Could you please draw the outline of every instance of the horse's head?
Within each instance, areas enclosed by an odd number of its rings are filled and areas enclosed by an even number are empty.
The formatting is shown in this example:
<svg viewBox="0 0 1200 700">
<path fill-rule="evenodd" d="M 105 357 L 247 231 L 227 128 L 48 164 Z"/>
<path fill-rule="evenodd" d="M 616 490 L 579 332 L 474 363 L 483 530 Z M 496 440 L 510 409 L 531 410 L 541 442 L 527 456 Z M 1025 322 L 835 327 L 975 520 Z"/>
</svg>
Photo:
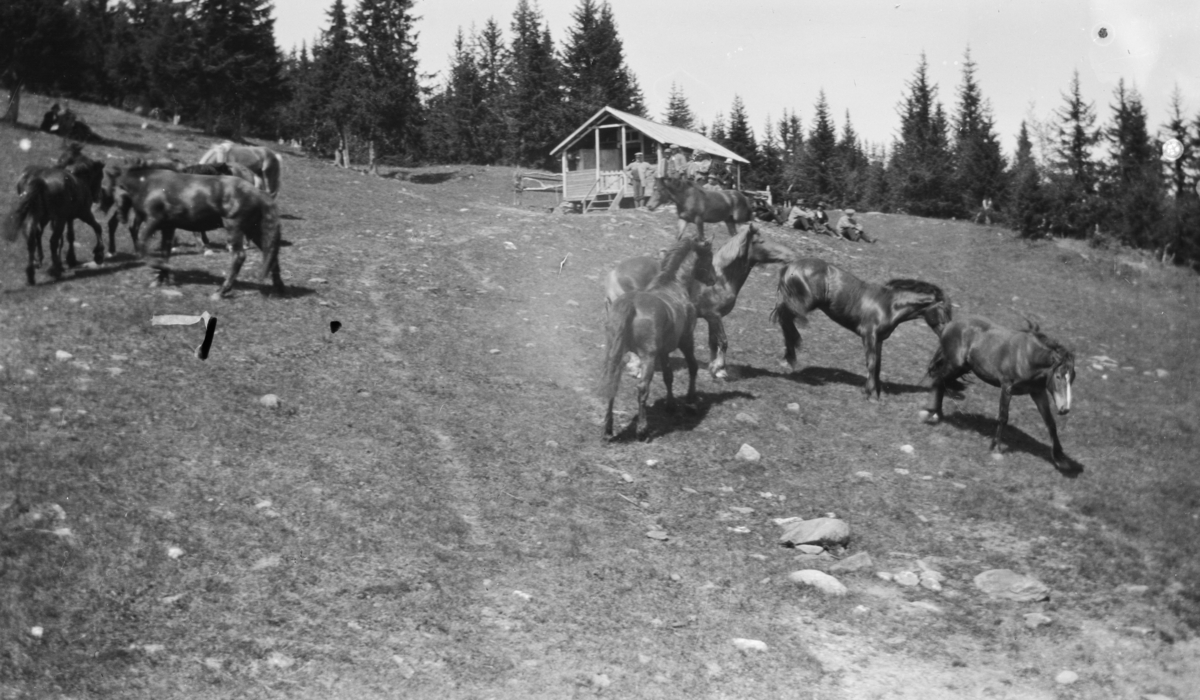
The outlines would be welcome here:
<svg viewBox="0 0 1200 700">
<path fill-rule="evenodd" d="M 714 285 L 716 281 L 716 274 L 713 262 L 714 254 L 710 242 L 695 242 L 693 249 L 695 256 L 695 261 L 692 268 L 692 278 L 704 285 Z"/>
<path fill-rule="evenodd" d="M 114 194 L 117 180 L 121 175 L 124 169 L 119 163 L 111 162 L 103 166 L 101 181 L 99 192 L 98 204 L 102 212 L 107 212 L 113 205 L 115 201 L 115 196 Z"/>
<path fill-rule="evenodd" d="M 1054 355 L 1055 362 L 1047 376 L 1047 389 L 1053 398 L 1059 415 L 1065 415 L 1071 410 L 1071 386 L 1076 376 L 1073 352 L 1058 347 Z"/>
<path fill-rule="evenodd" d="M 943 293 L 939 301 L 928 308 L 924 315 L 926 322 L 934 331 L 940 337 L 944 329 L 952 320 L 952 304 L 950 298 Z"/>
<path fill-rule="evenodd" d="M 797 257 L 795 252 L 781 245 L 775 243 L 764 238 L 758 228 L 752 225 L 747 235 L 748 247 L 746 254 L 748 259 L 754 264 L 788 263 Z"/>
</svg>

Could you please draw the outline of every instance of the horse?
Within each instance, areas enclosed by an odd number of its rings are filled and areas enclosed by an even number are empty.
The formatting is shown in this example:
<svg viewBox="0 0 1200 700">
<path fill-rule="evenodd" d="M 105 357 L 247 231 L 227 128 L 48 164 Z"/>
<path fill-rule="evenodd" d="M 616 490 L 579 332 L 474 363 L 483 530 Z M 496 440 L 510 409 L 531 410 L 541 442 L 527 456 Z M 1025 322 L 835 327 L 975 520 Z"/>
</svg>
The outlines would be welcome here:
<svg viewBox="0 0 1200 700">
<path fill-rule="evenodd" d="M 882 392 L 880 373 L 882 344 L 900 324 L 922 317 L 933 331 L 940 336 L 942 328 L 951 320 L 952 306 L 949 297 L 936 285 L 916 279 L 892 279 L 882 285 L 865 282 L 839 267 L 816 258 L 800 258 L 783 267 L 780 272 L 776 306 L 771 315 L 779 324 L 785 340 L 785 352 L 780 365 L 795 370 L 796 353 L 802 341 L 796 326 L 807 326 L 807 314 L 814 309 L 822 310 L 830 319 L 861 337 L 864 345 L 867 379 L 864 391 L 868 399 L 879 399 Z"/>
<path fill-rule="evenodd" d="M 188 164 L 172 159 L 147 160 L 135 158 L 125 161 L 125 167 L 168 170 L 181 173 L 217 176 L 231 176 L 239 178 L 253 185 L 257 182 L 255 175 L 247 168 L 235 163 L 197 164 Z M 116 254 L 115 231 L 119 220 L 123 221 L 129 230 L 135 246 L 137 242 L 137 232 L 144 221 L 132 209 L 128 196 L 111 201 L 101 201 L 101 207 L 105 212 L 116 203 L 117 207 L 108 221 L 108 230 L 110 254 Z M 205 231 L 195 231 L 206 251 L 211 246 Z"/>
<path fill-rule="evenodd" d="M 100 227 L 92 213 L 94 173 L 103 165 L 93 161 L 88 164 L 75 164 L 65 168 L 59 167 L 30 166 L 26 168 L 17 184 L 18 199 L 1 226 L 3 237 L 9 241 L 15 240 L 20 232 L 25 231 L 29 260 L 26 269 L 27 284 L 35 285 L 35 270 L 44 258 L 41 243 L 42 234 L 47 223 L 52 225 L 50 244 L 51 254 L 51 276 L 57 279 L 61 277 L 63 270 L 61 251 L 64 228 L 70 227 L 77 218 L 91 226 L 97 235 L 97 246 L 92 252 L 97 263 L 103 262 L 103 245 Z M 71 266 L 78 265 L 73 249 L 73 228 L 70 232 L 72 245 L 67 254 L 67 263 Z"/>
<path fill-rule="evenodd" d="M 211 296 L 215 300 L 228 295 L 245 260 L 244 239 L 249 238 L 263 253 L 259 279 L 261 285 L 270 273 L 276 292 L 285 292 L 278 259 L 282 227 L 274 201 L 242 179 L 227 176 L 219 177 L 185 174 L 162 169 L 111 164 L 105 168 L 102 198 L 107 205 L 119 201 L 147 225 L 141 237 L 131 228 L 138 256 L 145 256 L 145 243 L 157 230 L 162 232 L 161 251 L 163 257 L 155 284 L 170 283 L 170 273 L 167 267 L 175 230 L 205 231 L 223 227 L 228 231 L 233 254 L 230 267 L 222 286 Z"/>
<path fill-rule="evenodd" d="M 86 156 L 83 152 L 81 143 L 71 142 L 64 146 L 63 150 L 54 166 L 64 168 L 86 185 L 93 203 L 99 203 L 103 174 L 104 163 Z M 75 241 L 73 220 L 69 220 L 66 227 L 67 265 L 73 267 L 78 265 L 74 252 Z M 98 235 L 96 245 L 93 250 L 94 261 L 99 265 L 103 258 L 103 239 Z M 18 182 L 18 190 L 22 186 Z"/>
<path fill-rule="evenodd" d="M 681 238 L 688 222 L 696 224 L 698 238 L 704 241 L 703 224 L 725 222 L 731 238 L 737 235 L 736 224 L 750 222 L 753 214 L 753 207 L 749 199 L 744 193 L 734 190 L 708 190 L 686 180 L 656 177 L 654 191 L 646 207 L 652 212 L 668 201 L 676 205 L 679 220 L 677 238 Z"/>
<path fill-rule="evenodd" d="M 686 402 L 692 404 L 695 400 L 695 382 L 699 367 L 694 352 L 694 331 L 697 315 L 692 299 L 697 285 L 704 279 L 712 279 L 711 245 L 690 239 L 683 239 L 668 252 L 661 269 L 647 288 L 623 294 L 613 304 L 606 324 L 607 346 L 599 393 L 607 402 L 602 434 L 605 439 L 613 436 L 613 408 L 621 377 L 620 369 L 626 352 L 636 352 L 644 368 L 638 386 L 638 414 L 636 432 L 640 440 L 648 435 L 646 405 L 655 370 L 661 367 L 668 403 L 674 403 L 673 378 L 669 355 L 678 348 L 683 354 L 689 372 L 689 383 Z M 690 266 L 683 265 L 686 259 L 693 259 Z"/>
<path fill-rule="evenodd" d="M 714 283 L 700 286 L 698 296 L 693 299 L 699 317 L 706 321 L 709 332 L 710 361 L 708 369 L 713 378 L 726 379 L 725 359 L 728 343 L 722 319 L 734 309 L 739 292 L 755 265 L 787 262 L 796 257 L 794 252 L 764 239 L 757 228 L 751 223 L 744 232 L 730 239 L 713 255 Z M 659 262 L 654 258 L 644 256 L 626 259 L 610 272 L 606 280 L 606 311 L 621 294 L 634 290 L 647 288 L 659 271 Z"/>
<path fill-rule="evenodd" d="M 212 147 L 200 159 L 199 164 L 225 163 L 236 164 L 246 167 L 255 174 L 255 185 L 270 194 L 272 198 L 277 197 L 280 187 L 281 156 L 268 148 L 257 146 L 245 146 L 226 141 Z"/>
<path fill-rule="evenodd" d="M 1064 456 L 1050 404 L 1051 396 L 1059 415 L 1066 415 L 1070 409 L 1072 384 L 1075 378 L 1074 354 L 1057 341 L 1045 335 L 1036 324 L 1028 321 L 1026 329 L 1015 331 L 996 324 L 985 317 L 971 316 L 948 323 L 941 333 L 939 346 L 929 363 L 928 374 L 933 381 L 934 400 L 927 419 L 934 424 L 943 419 L 942 404 L 946 390 L 962 391 L 965 387 L 960 378 L 970 373 L 1001 390 L 997 428 L 990 449 L 997 453 L 1002 451 L 1002 434 L 1007 424 L 1010 399 L 1014 395 L 1030 395 L 1046 425 L 1052 441 L 1052 462 L 1061 471 Z"/>
</svg>

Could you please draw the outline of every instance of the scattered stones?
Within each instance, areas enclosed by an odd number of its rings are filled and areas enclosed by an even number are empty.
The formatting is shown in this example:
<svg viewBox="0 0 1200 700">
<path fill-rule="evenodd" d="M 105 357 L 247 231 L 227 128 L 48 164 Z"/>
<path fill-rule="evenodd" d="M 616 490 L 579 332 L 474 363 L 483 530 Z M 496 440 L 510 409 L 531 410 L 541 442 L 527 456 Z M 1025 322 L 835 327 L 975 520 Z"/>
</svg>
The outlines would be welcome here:
<svg viewBox="0 0 1200 700">
<path fill-rule="evenodd" d="M 876 576 L 882 580 L 890 582 L 894 580 L 894 576 L 891 572 L 883 571 L 877 571 Z"/>
<path fill-rule="evenodd" d="M 751 514 L 755 512 L 754 508 L 748 507 L 731 506 L 729 510 L 743 515 L 747 515 Z"/>
<path fill-rule="evenodd" d="M 920 583 L 920 579 L 918 575 L 911 571 L 902 571 L 895 574 L 893 580 L 900 585 L 909 587 L 916 586 Z"/>
<path fill-rule="evenodd" d="M 572 307 L 579 307 L 580 305 L 581 304 L 577 301 L 573 299 L 569 299 L 566 303 L 567 306 Z"/>
<path fill-rule="evenodd" d="M 928 612 L 936 614 L 940 614 L 944 611 L 942 608 L 934 603 L 927 601 L 912 601 L 907 604 L 907 606 L 910 610 L 922 612 Z"/>
<path fill-rule="evenodd" d="M 33 626 L 30 630 L 30 635 L 36 638 L 41 638 L 44 633 L 44 629 L 40 626 Z"/>
<path fill-rule="evenodd" d="M 74 356 L 70 353 L 62 350 L 58 350 L 55 354 L 55 359 L 61 362 L 65 362 L 71 360 Z"/>
<path fill-rule="evenodd" d="M 768 645 L 760 640 L 740 638 L 735 638 L 731 640 L 734 646 L 743 652 L 760 651 L 768 651 Z"/>
<path fill-rule="evenodd" d="M 262 557 L 249 567 L 253 571 L 257 571 L 277 567 L 282 561 L 281 556 L 277 554 L 273 554 Z"/>
<path fill-rule="evenodd" d="M 1052 620 L 1050 617 L 1038 612 L 1034 612 L 1032 613 L 1028 613 L 1023 616 L 1025 626 L 1030 629 L 1036 629 L 1042 626 L 1051 624 Z"/>
<path fill-rule="evenodd" d="M 1077 673 L 1068 670 L 1064 670 L 1055 676 L 1055 681 L 1062 685 L 1069 685 L 1075 683 L 1079 677 Z"/>
<path fill-rule="evenodd" d="M 668 535 L 665 531 L 656 529 L 645 532 L 648 538 L 664 541 L 668 539 Z"/>
<path fill-rule="evenodd" d="M 900 450 L 906 454 L 914 454 L 915 450 L 912 445 L 907 444 L 900 446 Z"/>
<path fill-rule="evenodd" d="M 848 524 L 839 519 L 830 517 L 799 521 L 789 526 L 781 538 L 782 543 L 795 545 L 806 544 L 837 545 L 844 545 L 849 541 L 851 533 Z"/>
<path fill-rule="evenodd" d="M 788 403 L 786 406 L 786 410 L 790 412 L 796 413 L 800 413 L 800 403 Z"/>
<path fill-rule="evenodd" d="M 178 559 L 184 555 L 184 550 L 176 546 L 172 546 L 167 549 L 167 556 L 172 559 Z"/>
<path fill-rule="evenodd" d="M 738 452 L 735 456 L 736 459 L 753 463 L 758 463 L 761 459 L 761 455 L 756 449 L 747 444 L 742 444 Z"/>
<path fill-rule="evenodd" d="M 1049 599 L 1050 589 L 1045 584 L 1031 577 L 1022 575 L 1006 569 L 995 569 L 982 572 L 974 578 L 974 585 L 992 598 L 1001 598 L 1021 602 L 1034 602 Z"/>
<path fill-rule="evenodd" d="M 789 576 L 789 580 L 795 583 L 813 587 L 826 595 L 843 596 L 847 594 L 847 588 L 838 579 L 823 572 L 810 569 L 794 571 Z"/>
<path fill-rule="evenodd" d="M 875 564 L 869 554 L 865 552 L 859 552 L 834 563 L 830 568 L 830 572 L 836 572 L 845 571 L 850 572 L 863 570 L 872 568 Z"/>
<path fill-rule="evenodd" d="M 278 407 L 280 403 L 280 400 L 278 396 L 273 394 L 265 394 L 259 398 L 259 402 L 262 406 L 273 409 Z"/>
<path fill-rule="evenodd" d="M 183 292 L 178 290 L 168 289 L 162 289 L 161 292 L 164 296 L 173 297 L 179 297 L 183 296 Z"/>
<path fill-rule="evenodd" d="M 801 544 L 796 546 L 796 549 L 802 553 L 807 554 L 821 554 L 825 548 L 819 545 Z"/>
<path fill-rule="evenodd" d="M 1168 371 L 1160 368 L 1155 370 L 1155 373 L 1158 378 L 1164 378 L 1170 375 Z"/>
<path fill-rule="evenodd" d="M 498 348 L 493 348 L 488 350 L 489 354 L 491 354 L 495 355 L 500 353 L 501 352 Z"/>
<path fill-rule="evenodd" d="M 869 481 L 873 480 L 873 474 L 868 471 L 858 471 L 853 475 L 857 478 L 862 480 Z"/>
<path fill-rule="evenodd" d="M 1144 595 L 1149 591 L 1149 586 L 1137 584 L 1128 584 L 1120 587 L 1120 590 L 1132 596 L 1139 596 Z"/>
<path fill-rule="evenodd" d="M 291 667 L 296 663 L 295 659 L 280 652 L 274 651 L 269 654 L 266 661 L 269 666 L 282 669 L 287 669 Z"/>
<path fill-rule="evenodd" d="M 894 472 L 900 475 L 906 475 L 910 474 L 910 470 L 902 468 L 896 468 L 895 467 Z"/>
<path fill-rule="evenodd" d="M 735 417 L 735 421 L 752 425 L 758 425 L 758 419 L 752 415 L 744 412 L 738 412 Z"/>
</svg>

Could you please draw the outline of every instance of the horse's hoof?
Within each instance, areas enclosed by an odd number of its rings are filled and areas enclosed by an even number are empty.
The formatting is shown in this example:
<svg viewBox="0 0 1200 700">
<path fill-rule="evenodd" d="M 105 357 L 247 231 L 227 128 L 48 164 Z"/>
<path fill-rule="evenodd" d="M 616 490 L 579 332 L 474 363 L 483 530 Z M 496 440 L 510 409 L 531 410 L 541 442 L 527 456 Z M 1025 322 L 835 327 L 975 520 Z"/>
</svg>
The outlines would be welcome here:
<svg viewBox="0 0 1200 700">
<path fill-rule="evenodd" d="M 1004 457 L 1003 453 L 1000 451 L 996 451 L 994 450 L 991 454 L 991 459 L 998 462 L 1003 461 Z"/>
<path fill-rule="evenodd" d="M 721 380 L 725 380 L 728 376 L 728 372 L 723 367 L 714 372 L 712 376 L 716 379 Z"/>
</svg>

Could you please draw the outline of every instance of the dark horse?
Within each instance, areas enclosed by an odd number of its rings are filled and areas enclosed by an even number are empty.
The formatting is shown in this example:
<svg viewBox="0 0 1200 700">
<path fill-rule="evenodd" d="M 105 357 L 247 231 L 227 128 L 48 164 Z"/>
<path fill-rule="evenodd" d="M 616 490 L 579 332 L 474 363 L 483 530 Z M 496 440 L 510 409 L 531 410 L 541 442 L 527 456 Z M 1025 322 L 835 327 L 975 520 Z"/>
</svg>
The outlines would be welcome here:
<svg viewBox="0 0 1200 700">
<path fill-rule="evenodd" d="M 638 412 L 636 433 L 640 439 L 648 435 L 646 406 L 655 370 L 661 368 L 669 404 L 674 402 L 672 390 L 673 376 L 668 355 L 678 348 L 682 353 L 688 368 L 689 384 L 686 401 L 694 404 L 698 364 L 695 358 L 693 334 L 697 316 L 693 301 L 699 277 L 711 278 L 711 247 L 706 243 L 684 238 L 669 251 L 660 271 L 646 290 L 622 294 L 613 304 L 607 322 L 607 349 L 599 393 L 608 403 L 603 425 L 603 436 L 609 438 L 613 436 L 613 406 L 620 383 L 622 362 L 627 352 L 636 352 L 643 366 L 638 387 Z M 694 261 L 689 265 L 683 265 L 688 258 Z"/>
<path fill-rule="evenodd" d="M 138 255 L 145 256 L 145 241 L 158 231 L 162 233 L 161 252 L 164 260 L 155 266 L 160 269 L 156 283 L 169 282 L 170 274 L 167 267 L 175 230 L 205 231 L 223 227 L 228 231 L 233 252 L 233 257 L 226 279 L 213 298 L 219 298 L 229 293 L 245 260 L 244 241 L 247 237 L 262 251 L 263 259 L 260 271 L 260 285 L 270 273 L 276 291 L 282 293 L 284 289 L 278 258 L 281 236 L 281 227 L 276 205 L 269 196 L 239 178 L 184 174 L 155 168 L 125 166 L 110 164 L 104 171 L 103 204 L 106 208 L 116 202 L 131 209 L 147 225 L 141 235 L 133 234 Z"/>
<path fill-rule="evenodd" d="M 771 315 L 779 324 L 784 336 L 785 350 L 781 363 L 794 369 L 801 336 L 796 326 L 806 326 L 808 313 L 815 309 L 823 311 L 829 318 L 862 338 L 866 359 L 867 378 L 865 392 L 868 399 L 878 399 L 882 392 L 880 373 L 882 344 L 901 323 L 921 318 L 939 335 L 952 314 L 950 298 L 939 287 L 923 281 L 911 279 L 893 279 L 882 285 L 862 281 L 843 269 L 816 258 L 800 258 L 781 268 L 778 289 L 778 303 Z"/>
<path fill-rule="evenodd" d="M 737 235 L 735 224 L 752 221 L 753 207 L 748 197 L 738 190 L 707 190 L 687 180 L 656 177 L 654 191 L 647 205 L 648 210 L 653 211 L 666 202 L 674 202 L 679 220 L 677 239 L 682 237 L 688 222 L 696 224 L 698 238 L 704 241 L 703 224 L 725 222 L 731 238 Z"/>
<path fill-rule="evenodd" d="M 943 397 L 947 389 L 960 391 L 966 387 L 959 379 L 969 372 L 1001 391 L 997 429 L 990 448 L 994 452 L 1002 451 L 1002 434 L 1007 424 L 1010 396 L 1029 394 L 1038 408 L 1052 440 L 1054 465 L 1061 470 L 1064 455 L 1058 436 L 1050 402 L 1052 396 L 1059 415 L 1068 414 L 1071 402 L 1071 385 L 1075 379 L 1074 356 L 1072 352 L 1044 334 L 1031 322 L 1024 331 L 1015 331 L 998 325 L 983 317 L 973 316 L 948 323 L 941 333 L 939 347 L 929 364 L 928 372 L 934 386 L 934 400 L 929 417 L 929 422 L 941 421 Z"/>
<path fill-rule="evenodd" d="M 710 355 L 709 372 L 716 378 L 726 378 L 725 355 L 729 346 L 722 319 L 734 309 L 738 294 L 755 265 L 787 262 L 796 257 L 792 251 L 764 239 L 752 223 L 746 230 L 730 239 L 713 255 L 714 283 L 700 286 L 695 300 L 698 316 L 706 321 L 708 326 Z M 648 288 L 659 271 L 659 263 L 655 258 L 643 256 L 625 260 L 611 271 L 606 281 L 606 309 L 624 292 Z"/>
<path fill-rule="evenodd" d="M 51 276 L 58 279 L 63 271 L 61 252 L 64 228 L 68 228 L 72 245 L 67 252 L 67 264 L 77 266 L 73 245 L 73 220 L 79 218 L 92 227 L 97 236 L 97 245 L 93 252 L 96 263 L 103 262 L 103 245 L 100 226 L 92 214 L 92 204 L 99 191 L 99 175 L 103 164 L 89 160 L 85 163 L 74 163 L 65 167 L 30 166 L 26 168 L 17 184 L 18 200 L 3 223 L 3 237 L 9 241 L 15 240 L 20 232 L 25 231 L 29 260 L 26 269 L 27 284 L 35 284 L 35 270 L 43 258 L 41 240 L 45 225 L 51 224 Z"/>
</svg>

